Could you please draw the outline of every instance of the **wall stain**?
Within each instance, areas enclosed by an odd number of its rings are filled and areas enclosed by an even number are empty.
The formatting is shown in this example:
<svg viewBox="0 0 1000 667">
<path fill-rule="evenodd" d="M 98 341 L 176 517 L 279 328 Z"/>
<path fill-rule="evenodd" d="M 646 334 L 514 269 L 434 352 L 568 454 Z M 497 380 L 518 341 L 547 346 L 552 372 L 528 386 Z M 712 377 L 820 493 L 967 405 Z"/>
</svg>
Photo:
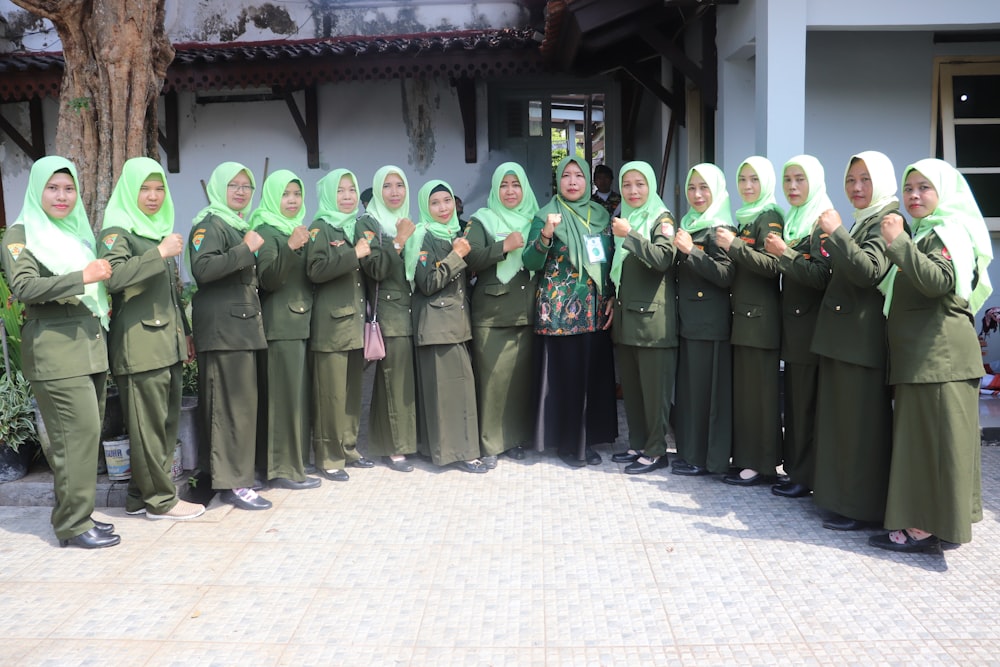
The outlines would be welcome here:
<svg viewBox="0 0 1000 667">
<path fill-rule="evenodd" d="M 409 142 L 408 162 L 415 168 L 417 172 L 423 174 L 433 164 L 436 151 L 436 142 L 433 125 L 433 118 L 440 109 L 441 99 L 439 94 L 432 94 L 432 80 L 424 78 L 411 78 L 400 81 L 403 120 Z"/>
</svg>

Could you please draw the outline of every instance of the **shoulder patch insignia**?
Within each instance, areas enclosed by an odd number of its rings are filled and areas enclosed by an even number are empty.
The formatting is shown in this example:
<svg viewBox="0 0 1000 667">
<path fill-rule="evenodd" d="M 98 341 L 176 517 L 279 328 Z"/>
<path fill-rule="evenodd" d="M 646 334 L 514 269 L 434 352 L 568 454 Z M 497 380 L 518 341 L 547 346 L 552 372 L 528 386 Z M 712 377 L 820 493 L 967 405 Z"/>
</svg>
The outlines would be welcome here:
<svg viewBox="0 0 1000 667">
<path fill-rule="evenodd" d="M 102 241 L 105 246 L 108 250 L 112 249 L 118 237 L 118 234 L 109 234 L 104 237 Z"/>
<path fill-rule="evenodd" d="M 807 260 L 811 259 L 811 254 L 809 253 L 802 253 L 802 255 L 803 259 Z"/>
<path fill-rule="evenodd" d="M 668 237 L 674 237 L 674 228 L 672 224 L 668 222 L 662 222 L 661 225 L 661 234 Z"/>
<path fill-rule="evenodd" d="M 952 258 L 947 248 L 948 247 L 943 247 L 941 251 L 942 256 L 947 260 L 951 260 Z"/>
<path fill-rule="evenodd" d="M 330 240 L 329 245 L 333 247 L 339 247 L 345 245 L 346 241 L 342 240 L 334 240 L 336 241 L 331 241 Z"/>
<path fill-rule="evenodd" d="M 16 262 L 25 246 L 25 245 L 21 243 L 13 243 L 6 246 L 11 255 Z"/>
<path fill-rule="evenodd" d="M 192 236 L 192 244 L 195 250 L 195 251 L 199 251 L 205 235 L 203 230 L 199 230 Z"/>
<path fill-rule="evenodd" d="M 428 258 L 428 252 L 424 251 L 422 251 L 419 255 L 419 261 L 421 265 L 426 267 Z"/>
<path fill-rule="evenodd" d="M 370 230 L 365 230 L 363 233 L 364 238 L 370 243 L 374 238 L 375 236 L 375 232 Z"/>
<path fill-rule="evenodd" d="M 704 245 L 702 244 L 694 244 L 694 247 L 698 248 L 699 250 L 704 251 Z"/>
<path fill-rule="evenodd" d="M 308 231 L 310 236 L 311 242 L 314 242 L 319 231 L 319 228 L 315 228 Z"/>
<path fill-rule="evenodd" d="M 772 223 L 768 223 L 769 228 L 782 229 L 782 224 L 778 223 L 770 222 Z"/>
</svg>

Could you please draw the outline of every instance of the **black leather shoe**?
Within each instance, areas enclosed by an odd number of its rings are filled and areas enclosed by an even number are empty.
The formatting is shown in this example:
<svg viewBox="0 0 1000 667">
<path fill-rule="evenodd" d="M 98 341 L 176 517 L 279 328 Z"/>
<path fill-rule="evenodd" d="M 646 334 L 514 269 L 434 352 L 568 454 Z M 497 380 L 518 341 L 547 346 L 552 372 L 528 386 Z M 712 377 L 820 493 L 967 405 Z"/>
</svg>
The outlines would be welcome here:
<svg viewBox="0 0 1000 667">
<path fill-rule="evenodd" d="M 789 498 L 799 498 L 807 496 L 811 494 L 811 489 L 801 484 L 789 481 L 787 482 L 779 483 L 772 486 L 771 490 L 774 495 Z"/>
<path fill-rule="evenodd" d="M 392 459 L 389 455 L 383 458 L 384 463 L 391 469 L 400 472 L 411 472 L 415 469 L 412 464 L 408 462 L 405 458 L 397 460 Z"/>
<path fill-rule="evenodd" d="M 587 465 L 600 465 L 603 461 L 602 457 L 595 451 L 592 448 L 588 447 L 585 450 L 585 459 Z"/>
<path fill-rule="evenodd" d="M 333 470 L 321 470 L 320 474 L 327 479 L 331 481 L 344 482 L 349 481 L 350 478 L 348 473 L 344 470 L 340 469 L 335 469 Z"/>
<path fill-rule="evenodd" d="M 466 472 L 478 474 L 484 474 L 488 472 L 488 469 L 485 464 L 478 460 L 472 461 L 459 461 L 454 463 L 455 467 Z"/>
<path fill-rule="evenodd" d="M 575 468 L 584 467 L 587 465 L 587 461 L 579 459 L 575 453 L 559 452 L 558 455 L 563 462 L 569 466 Z"/>
<path fill-rule="evenodd" d="M 525 458 L 525 454 L 524 450 L 522 446 L 516 446 L 504 452 L 507 456 L 515 460 L 522 460 Z"/>
<path fill-rule="evenodd" d="M 692 464 L 680 459 L 675 459 L 671 466 L 671 473 L 673 474 L 685 476 L 697 476 L 708 475 L 709 471 L 705 467 Z"/>
<path fill-rule="evenodd" d="M 484 456 L 480 457 L 480 460 L 485 467 L 490 470 L 495 469 L 498 464 L 498 457 L 494 455 Z"/>
<path fill-rule="evenodd" d="M 876 527 L 876 523 L 854 519 L 839 515 L 835 515 L 823 521 L 822 526 L 827 529 L 841 531 L 852 531 Z"/>
<path fill-rule="evenodd" d="M 94 549 L 110 547 L 120 543 L 120 536 L 113 534 L 107 534 L 99 531 L 95 527 L 79 535 L 66 539 L 59 539 L 60 547 L 75 546 L 86 549 Z"/>
<path fill-rule="evenodd" d="M 375 466 L 375 462 L 364 457 L 362 457 L 356 461 L 352 461 L 347 464 L 348 466 L 358 468 L 371 468 Z"/>
<path fill-rule="evenodd" d="M 103 534 L 108 535 L 114 534 L 114 524 L 99 521 L 91 517 L 91 520 L 94 524 L 94 529 Z"/>
<path fill-rule="evenodd" d="M 758 485 L 767 481 L 767 477 L 761 473 L 757 473 L 751 477 L 747 478 L 740 477 L 740 471 L 734 471 L 726 474 L 723 478 L 723 482 L 732 485 L 747 487 Z"/>
<path fill-rule="evenodd" d="M 942 554 L 942 546 L 938 537 L 931 535 L 925 538 L 918 540 L 910 536 L 904 529 L 901 533 L 906 540 L 902 543 L 898 543 L 892 540 L 889 533 L 880 534 L 869 537 L 869 544 L 875 547 L 901 553 L 917 553 Z"/>
<path fill-rule="evenodd" d="M 624 452 L 614 453 L 611 458 L 612 462 L 619 463 L 632 463 L 642 456 L 642 452 L 637 450 L 630 449 Z"/>
<path fill-rule="evenodd" d="M 644 456 L 624 468 L 624 473 L 633 475 L 637 474 L 641 474 L 653 471 L 657 469 L 667 467 L 668 463 L 666 454 L 658 457 L 652 457 L 645 459 L 651 461 L 651 463 L 643 463 Z"/>
<path fill-rule="evenodd" d="M 271 488 L 276 488 L 294 490 L 299 490 L 315 488 L 321 486 L 321 480 L 313 477 L 307 477 L 302 481 L 297 481 L 287 478 L 275 478 L 270 480 L 269 484 Z"/>
<path fill-rule="evenodd" d="M 266 499 L 258 495 L 251 499 L 246 499 L 242 498 L 230 489 L 220 491 L 219 496 L 222 501 L 243 510 L 266 510 L 272 508 L 272 503 Z"/>
</svg>

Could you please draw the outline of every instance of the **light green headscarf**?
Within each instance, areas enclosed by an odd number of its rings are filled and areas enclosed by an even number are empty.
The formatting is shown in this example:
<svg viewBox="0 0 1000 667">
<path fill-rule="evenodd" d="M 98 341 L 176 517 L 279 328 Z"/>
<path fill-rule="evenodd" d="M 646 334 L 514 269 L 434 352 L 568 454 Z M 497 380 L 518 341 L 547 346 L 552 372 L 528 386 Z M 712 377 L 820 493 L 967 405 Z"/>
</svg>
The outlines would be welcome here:
<svg viewBox="0 0 1000 667">
<path fill-rule="evenodd" d="M 737 171 L 737 191 L 739 192 L 738 177 L 744 166 L 748 166 L 756 173 L 760 186 L 760 194 L 754 202 L 746 202 L 734 213 L 741 230 L 769 210 L 775 210 L 783 219 L 783 212 L 777 203 L 775 195 L 776 183 L 776 177 L 773 165 L 767 158 L 755 155 L 747 158 L 740 165 Z"/>
<path fill-rule="evenodd" d="M 417 194 L 420 217 L 414 232 L 405 244 L 404 251 L 405 270 L 407 279 L 413 282 L 415 274 L 415 269 L 421 250 L 424 238 L 428 232 L 440 239 L 450 241 L 456 238 L 461 230 L 456 209 L 447 223 L 441 223 L 433 217 L 429 209 L 429 199 L 436 188 L 444 188 L 454 197 L 453 189 L 445 182 L 441 180 L 431 180 L 422 186 Z"/>
<path fill-rule="evenodd" d="M 79 181 L 76 169 L 72 162 L 60 156 L 47 156 L 36 161 L 32 166 L 21 212 L 11 226 L 24 225 L 26 247 L 40 263 L 55 275 L 62 275 L 82 270 L 95 259 L 96 241 L 82 202 L 79 197 Z M 77 188 L 78 197 L 74 206 L 67 216 L 60 220 L 49 217 L 42 208 L 41 199 L 47 183 L 54 173 L 63 169 L 68 170 Z M 100 318 L 102 326 L 107 330 L 109 309 L 108 294 L 103 281 L 84 285 L 84 294 L 77 297 L 93 314 Z"/>
<path fill-rule="evenodd" d="M 603 294 L 603 281 L 600 263 L 590 263 L 583 237 L 603 232 L 611 220 L 605 208 L 591 201 L 591 171 L 587 162 L 576 156 L 567 156 L 558 165 L 556 171 L 557 194 L 535 214 L 544 221 L 549 213 L 557 213 L 562 215 L 561 223 L 555 228 L 555 236 L 566 243 L 571 264 L 586 273 L 594 283 L 599 294 Z M 576 164 L 582 171 L 585 183 L 581 196 L 575 201 L 566 200 L 558 191 L 563 173 L 571 162 Z"/>
<path fill-rule="evenodd" d="M 297 183 L 302 191 L 304 201 L 304 188 L 302 180 L 289 170 L 282 169 L 274 172 L 267 177 L 263 185 L 260 204 L 250 216 L 249 221 L 251 228 L 256 229 L 263 225 L 268 225 L 287 235 L 291 234 L 295 227 L 302 225 L 306 212 L 304 202 L 294 217 L 290 218 L 285 216 L 281 211 L 281 201 L 286 188 L 292 182 Z"/>
<path fill-rule="evenodd" d="M 123 166 L 121 175 L 113 190 L 106 208 L 102 228 L 119 227 L 144 238 L 160 241 L 174 230 L 174 209 L 165 174 L 161 165 L 153 159 L 146 157 L 136 157 L 128 159 Z M 139 208 L 138 201 L 140 189 L 144 182 L 155 176 L 159 176 L 164 186 L 164 198 L 162 206 L 157 213 L 150 215 Z"/>
<path fill-rule="evenodd" d="M 488 234 L 495 240 L 500 240 L 513 232 L 520 232 L 526 240 L 534 216 L 540 207 L 522 166 L 513 162 L 506 162 L 499 165 L 493 173 L 491 189 L 487 201 L 487 206 L 476 211 L 471 217 L 480 222 Z M 506 175 L 513 174 L 519 181 L 522 191 L 522 201 L 513 208 L 506 208 L 499 195 L 500 184 Z M 501 283 L 505 284 L 523 268 L 522 253 L 518 250 L 510 253 L 496 265 L 496 274 Z"/>
<path fill-rule="evenodd" d="M 354 236 L 360 198 L 357 199 L 353 210 L 346 213 L 339 210 L 337 202 L 340 182 L 345 176 L 349 177 L 355 189 L 356 194 L 360 193 L 356 176 L 350 171 L 346 169 L 335 169 L 322 178 L 317 182 L 318 208 L 315 219 L 324 221 L 336 229 L 343 230 L 350 243 L 354 244 Z"/>
<path fill-rule="evenodd" d="M 955 294 L 969 301 L 969 308 L 974 316 L 993 291 L 987 268 L 993 257 L 992 245 L 987 227 L 967 181 L 959 171 L 943 160 L 931 158 L 919 161 L 905 168 L 902 179 L 903 184 L 911 171 L 918 171 L 934 186 L 939 198 L 938 207 L 928 216 L 913 220 L 914 243 L 934 231 L 942 241 L 950 254 L 955 273 Z M 892 299 L 894 281 L 898 271 L 892 269 L 879 287 L 885 295 L 884 315 L 888 316 Z M 973 277 L 978 277 L 978 284 L 972 288 Z"/>
<path fill-rule="evenodd" d="M 872 183 L 872 198 L 869 206 L 862 209 L 855 209 L 852 214 L 856 222 L 864 221 L 890 205 L 899 206 L 899 201 L 896 196 L 897 190 L 897 184 L 893 166 L 888 156 L 880 152 L 874 151 L 865 151 L 851 156 L 845 171 L 845 188 L 847 175 L 855 159 L 860 160 L 864 163 Z"/>
<path fill-rule="evenodd" d="M 825 172 L 818 159 L 809 155 L 799 155 L 788 160 L 783 167 L 783 179 L 785 170 L 792 165 L 799 166 L 805 174 L 809 185 L 809 191 L 805 202 L 798 206 L 791 206 L 785 218 L 783 236 L 786 244 L 791 245 L 810 234 L 821 213 L 834 207 L 827 193 L 825 181 Z"/>
<path fill-rule="evenodd" d="M 685 193 L 695 171 L 701 175 L 706 182 L 712 194 L 712 201 L 706 211 L 699 213 L 691 207 L 683 217 L 679 226 L 690 233 L 697 232 L 708 228 L 722 226 L 735 227 L 732 220 L 729 195 L 726 187 L 724 174 L 716 165 L 709 163 L 702 163 L 696 165 L 689 170 L 685 183 Z"/>
<path fill-rule="evenodd" d="M 242 164 L 234 162 L 223 162 L 213 171 L 206 188 L 206 193 L 210 204 L 197 213 L 193 220 L 193 224 L 197 225 L 210 214 L 217 216 L 229 225 L 238 231 L 245 232 L 250 229 L 249 221 L 243 217 L 243 213 L 250 209 L 252 202 L 252 191 L 245 207 L 239 211 L 229 208 L 227 201 L 228 184 L 242 171 L 249 177 L 251 187 L 255 187 L 255 180 L 251 171 Z"/>
<path fill-rule="evenodd" d="M 664 213 L 669 213 L 669 209 L 658 195 L 656 178 L 653 169 L 647 162 L 639 161 L 632 161 L 623 165 L 619 171 L 619 192 L 624 192 L 623 180 L 628 171 L 635 171 L 641 174 L 648 184 L 649 193 L 645 202 L 635 209 L 631 206 L 623 194 L 621 202 L 621 217 L 627 220 L 632 228 L 644 238 L 649 238 L 650 229 L 653 223 Z M 610 271 L 610 276 L 616 287 L 620 287 L 622 266 L 629 251 L 623 247 L 624 238 L 615 237 L 615 250 Z"/>
<path fill-rule="evenodd" d="M 404 173 L 399 167 L 392 165 L 386 165 L 377 170 L 373 179 L 372 198 L 365 211 L 379 222 L 383 232 L 393 238 L 396 234 L 396 225 L 399 219 L 409 217 L 410 201 L 410 190 L 407 179 Z M 401 206 L 395 209 L 390 209 L 386 204 L 383 198 L 382 191 L 385 179 L 388 175 L 394 173 L 400 177 L 406 190 L 406 195 Z"/>
</svg>

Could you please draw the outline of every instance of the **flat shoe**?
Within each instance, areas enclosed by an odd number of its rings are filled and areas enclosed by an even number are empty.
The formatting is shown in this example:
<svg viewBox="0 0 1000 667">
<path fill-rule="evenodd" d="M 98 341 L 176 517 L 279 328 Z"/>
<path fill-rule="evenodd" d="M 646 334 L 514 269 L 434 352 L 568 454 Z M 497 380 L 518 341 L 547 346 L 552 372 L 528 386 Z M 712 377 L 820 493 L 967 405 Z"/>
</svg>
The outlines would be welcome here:
<svg viewBox="0 0 1000 667">
<path fill-rule="evenodd" d="M 120 536 L 113 534 L 106 534 L 99 531 L 95 528 L 88 529 L 88 531 L 67 539 L 60 539 L 59 542 L 60 547 L 75 546 L 86 549 L 93 549 L 104 548 L 114 546 L 120 543 Z"/>
<path fill-rule="evenodd" d="M 637 474 L 641 474 L 653 471 L 657 469 L 667 467 L 667 455 L 661 455 L 661 456 L 650 458 L 651 463 L 642 463 L 642 457 L 624 468 L 624 473 L 633 475 Z"/>
<path fill-rule="evenodd" d="M 294 490 L 299 490 L 315 488 L 321 486 L 321 480 L 314 477 L 307 477 L 302 481 L 298 481 L 287 478 L 275 478 L 268 481 L 271 488 L 276 488 Z"/>
<path fill-rule="evenodd" d="M 624 452 L 614 453 L 611 457 L 612 462 L 619 463 L 631 463 L 637 461 L 642 455 L 642 451 L 630 449 Z"/>
<path fill-rule="evenodd" d="M 226 489 L 219 493 L 220 500 L 241 509 L 254 511 L 255 510 L 266 510 L 272 508 L 272 503 L 266 499 L 255 494 L 249 498 L 244 498 L 240 496 L 231 489 Z"/>
<path fill-rule="evenodd" d="M 918 540 L 914 538 L 905 530 L 900 531 L 906 540 L 902 543 L 898 543 L 892 540 L 889 533 L 880 534 L 869 537 L 869 545 L 891 551 L 905 553 L 917 553 L 942 554 L 942 546 L 938 537 L 934 535 Z"/>
<path fill-rule="evenodd" d="M 180 500 L 167 512 L 160 514 L 155 514 L 149 511 L 146 515 L 149 520 L 165 520 L 184 521 L 196 518 L 205 513 L 205 507 L 198 503 L 193 503 L 178 499 Z"/>
<path fill-rule="evenodd" d="M 485 467 L 490 470 L 495 469 L 498 464 L 498 457 L 494 455 L 489 456 L 485 456 L 480 458 L 480 460 Z"/>
<path fill-rule="evenodd" d="M 767 478 L 764 474 L 758 473 L 748 478 L 744 478 L 740 476 L 739 472 L 732 472 L 725 475 L 722 481 L 727 484 L 745 487 L 751 487 L 766 482 Z"/>
<path fill-rule="evenodd" d="M 589 447 L 585 449 L 585 460 L 587 465 L 600 465 L 603 461 L 602 457 L 597 452 Z"/>
<path fill-rule="evenodd" d="M 375 462 L 371 460 L 364 457 L 362 457 L 357 460 L 349 462 L 347 465 L 351 467 L 360 468 L 371 468 L 375 466 Z"/>
<path fill-rule="evenodd" d="M 341 469 L 336 469 L 332 470 L 321 470 L 320 474 L 327 479 L 331 481 L 344 482 L 349 481 L 350 477 L 346 471 Z"/>
<path fill-rule="evenodd" d="M 854 519 L 844 516 L 836 515 L 823 521 L 822 526 L 826 529 L 841 531 L 852 531 L 876 527 L 876 523 Z"/>
<path fill-rule="evenodd" d="M 570 453 L 559 452 L 558 456 L 564 463 L 571 467 L 577 468 L 586 466 L 587 462 L 578 458 L 576 454 Z"/>
<path fill-rule="evenodd" d="M 525 454 L 524 450 L 522 446 L 516 446 L 504 452 L 507 456 L 515 460 L 522 460 L 525 458 Z"/>
<path fill-rule="evenodd" d="M 395 460 L 388 456 L 383 457 L 383 462 L 391 469 L 400 472 L 412 472 L 414 469 L 413 465 L 405 459 Z"/>
<path fill-rule="evenodd" d="M 90 517 L 92 522 L 94 523 L 94 529 L 98 532 L 106 535 L 110 535 L 114 534 L 114 525 L 110 523 L 102 522 Z"/>
<path fill-rule="evenodd" d="M 671 467 L 671 473 L 673 474 L 685 476 L 697 476 L 708 475 L 709 471 L 705 467 L 696 465 L 680 460 L 675 460 Z"/>
<path fill-rule="evenodd" d="M 454 464 L 457 468 L 466 472 L 478 474 L 483 474 L 488 472 L 488 468 L 479 459 L 474 461 L 459 461 Z"/>
<path fill-rule="evenodd" d="M 807 496 L 811 494 L 811 489 L 801 484 L 788 481 L 789 482 L 779 483 L 772 486 L 771 490 L 774 495 L 789 498 L 798 498 Z"/>
</svg>

